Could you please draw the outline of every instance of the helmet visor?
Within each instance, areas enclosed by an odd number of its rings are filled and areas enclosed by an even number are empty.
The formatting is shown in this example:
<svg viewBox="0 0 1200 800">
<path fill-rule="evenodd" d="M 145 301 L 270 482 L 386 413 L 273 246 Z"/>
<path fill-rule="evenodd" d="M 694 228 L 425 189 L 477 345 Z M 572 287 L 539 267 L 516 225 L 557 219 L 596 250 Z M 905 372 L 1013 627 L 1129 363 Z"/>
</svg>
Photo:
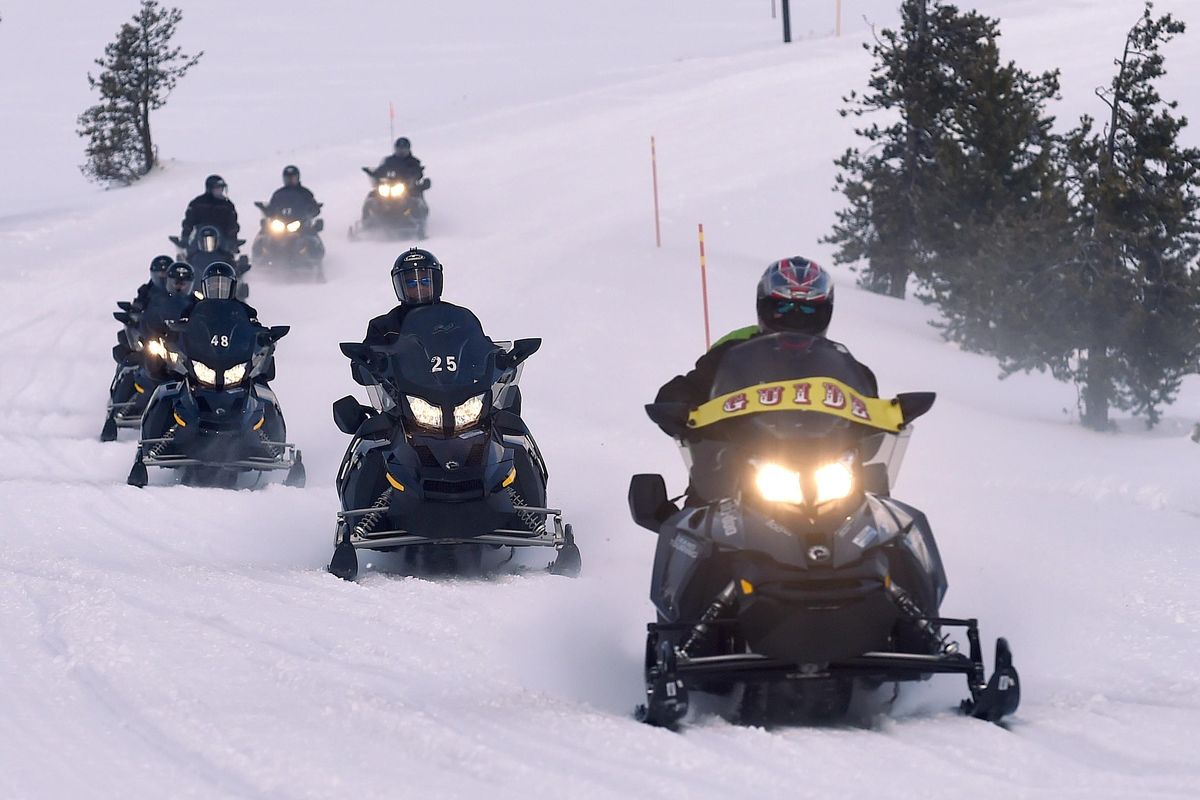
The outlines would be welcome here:
<svg viewBox="0 0 1200 800">
<path fill-rule="evenodd" d="M 832 306 L 827 300 L 811 301 L 769 297 L 759 301 L 759 317 L 764 328 L 773 331 L 792 331 L 812 335 L 821 335 L 828 328 L 832 313 Z"/>
<path fill-rule="evenodd" d="M 177 295 L 191 293 L 193 282 L 192 278 L 178 277 L 174 277 L 169 279 L 167 287 L 170 292 Z"/>
<path fill-rule="evenodd" d="M 200 237 L 199 248 L 202 252 L 211 253 L 216 252 L 219 244 L 219 236 L 209 231 Z"/>
<path fill-rule="evenodd" d="M 395 291 L 398 298 L 401 302 L 417 304 L 434 302 L 436 296 L 434 269 L 425 267 L 423 268 L 406 269 L 394 272 L 392 277 Z"/>
<path fill-rule="evenodd" d="M 204 279 L 203 284 L 203 294 L 206 299 L 231 299 L 233 296 L 233 290 L 234 280 L 228 276 L 222 275 L 213 275 Z"/>
</svg>

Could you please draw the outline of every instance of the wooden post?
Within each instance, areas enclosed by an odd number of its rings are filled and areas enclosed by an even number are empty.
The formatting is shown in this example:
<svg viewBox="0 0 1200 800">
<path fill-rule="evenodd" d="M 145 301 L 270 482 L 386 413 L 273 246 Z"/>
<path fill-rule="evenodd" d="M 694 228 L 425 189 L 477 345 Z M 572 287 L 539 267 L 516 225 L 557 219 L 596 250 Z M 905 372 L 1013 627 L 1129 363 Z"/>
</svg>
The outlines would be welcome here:
<svg viewBox="0 0 1200 800">
<path fill-rule="evenodd" d="M 659 203 L 656 158 L 656 146 L 655 137 L 651 135 L 652 176 L 656 246 L 661 248 L 660 204 Z"/>
<path fill-rule="evenodd" d="M 790 0 L 781 0 L 782 4 L 783 38 L 784 43 L 789 43 L 792 41 L 791 36 L 791 27 Z"/>
<path fill-rule="evenodd" d="M 703 223 L 698 224 L 699 242 L 700 267 L 702 283 L 702 294 L 704 321 L 705 337 L 705 344 L 706 352 L 711 346 L 711 336 L 710 331 L 709 308 L 707 289 L 705 248 Z M 788 0 L 784 0 L 785 4 Z"/>
</svg>

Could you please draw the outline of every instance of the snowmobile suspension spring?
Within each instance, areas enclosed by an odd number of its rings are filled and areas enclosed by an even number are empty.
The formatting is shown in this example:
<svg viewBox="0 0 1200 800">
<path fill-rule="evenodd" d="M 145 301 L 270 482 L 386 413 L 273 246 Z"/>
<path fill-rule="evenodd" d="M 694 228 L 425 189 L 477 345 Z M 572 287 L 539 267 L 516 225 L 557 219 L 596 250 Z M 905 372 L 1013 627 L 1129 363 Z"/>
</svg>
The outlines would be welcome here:
<svg viewBox="0 0 1200 800">
<path fill-rule="evenodd" d="M 161 438 L 162 440 L 156 443 L 149 451 L 146 456 L 152 459 L 155 458 L 164 450 L 169 446 L 178 428 L 178 424 L 172 424 L 168 430 L 164 434 Z"/>
<path fill-rule="evenodd" d="M 730 581 L 726 588 L 717 596 L 705 611 L 697 625 L 693 629 L 689 637 L 680 649 L 684 655 L 690 655 L 691 648 L 707 634 L 709 625 L 720 617 L 733 600 L 736 594 L 735 581 Z"/>
<path fill-rule="evenodd" d="M 355 527 L 355 533 L 361 537 L 370 534 L 378 523 L 380 519 L 384 516 L 389 505 L 393 489 L 387 488 L 379 497 L 371 507 L 378 510 L 364 516 L 360 522 Z"/>
<path fill-rule="evenodd" d="M 890 590 L 891 595 L 903 613 L 913 621 L 919 631 L 926 637 L 931 648 L 939 652 L 951 652 L 957 647 L 950 639 L 949 635 L 941 636 L 935 625 L 931 624 L 918 604 L 903 590 L 892 584 Z"/>
<path fill-rule="evenodd" d="M 260 429 L 258 432 L 261 441 L 273 457 L 279 457 L 282 452 L 282 448 L 277 445 L 271 443 L 270 438 L 265 429 Z"/>
<path fill-rule="evenodd" d="M 525 526 L 538 535 L 545 533 L 545 521 L 544 517 L 529 511 L 523 511 L 519 510 L 516 512 L 518 517 Z M 515 507 L 520 508 L 526 505 L 524 498 L 513 488 L 509 486 L 509 494 L 511 503 Z"/>
</svg>

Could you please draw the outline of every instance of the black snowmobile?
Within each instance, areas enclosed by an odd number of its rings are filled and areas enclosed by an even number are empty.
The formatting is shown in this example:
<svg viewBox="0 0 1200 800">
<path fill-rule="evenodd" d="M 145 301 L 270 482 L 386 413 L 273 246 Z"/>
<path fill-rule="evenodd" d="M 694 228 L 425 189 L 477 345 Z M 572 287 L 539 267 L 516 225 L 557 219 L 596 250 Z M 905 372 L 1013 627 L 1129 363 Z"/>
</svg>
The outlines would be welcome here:
<svg viewBox="0 0 1200 800">
<path fill-rule="evenodd" d="M 287 470 L 286 486 L 304 486 L 305 472 L 299 449 L 286 441 L 286 428 L 278 400 L 264 380 L 272 371 L 274 344 L 290 330 L 286 325 L 266 329 L 251 320 L 244 305 L 235 300 L 214 299 L 197 302 L 187 321 L 167 323 L 172 332 L 168 360 L 175 380 L 160 383 L 142 417 L 141 438 L 128 484 L 141 487 L 148 483 L 147 467 L 182 468 L 184 484 L 234 487 L 242 473 Z"/>
<path fill-rule="evenodd" d="M 939 609 L 948 585 L 937 547 L 924 514 L 890 496 L 913 420 L 932 408 L 933 393 L 906 394 L 882 401 L 853 386 L 855 379 L 805 357 L 807 336 L 775 333 L 739 344 L 720 363 L 711 400 L 695 410 L 676 404 L 649 404 L 648 415 L 667 433 L 683 441 L 690 462 L 691 498 L 682 510 L 668 499 L 661 475 L 635 475 L 628 497 L 634 521 L 659 535 L 650 587 L 659 620 L 648 625 L 645 668 L 646 704 L 638 708 L 638 719 L 654 725 L 673 727 L 688 711 L 690 690 L 740 695 L 740 718 L 750 722 L 836 719 L 847 712 L 854 685 L 870 688 L 948 673 L 965 675 L 970 693 L 961 710 L 994 722 L 1016 710 L 1021 689 L 1006 640 L 997 640 L 993 676 L 986 677 L 976 619 L 942 618 Z M 945 633 L 947 628 L 965 628 L 969 647 L 965 655 Z"/>
<path fill-rule="evenodd" d="M 324 228 L 324 221 L 313 216 L 299 214 L 289 207 L 272 208 L 262 201 L 256 201 L 255 206 L 264 214 L 260 229 L 253 242 L 251 252 L 255 262 L 262 266 L 278 266 L 292 270 L 308 270 L 316 280 L 323 280 L 322 266 L 325 253 L 325 248 L 319 234 Z"/>
<path fill-rule="evenodd" d="M 214 263 L 221 262 L 232 265 L 237 272 L 238 284 L 238 298 L 244 300 L 249 297 L 249 288 L 245 279 L 246 273 L 252 268 L 249 259 L 244 255 L 238 255 L 237 251 L 246 243 L 244 239 L 228 240 L 215 226 L 205 225 L 197 228 L 191 238 L 186 242 L 176 236 L 168 236 L 169 241 L 177 247 L 177 259 L 187 262 L 194 269 L 198 284 L 206 268 Z"/>
<path fill-rule="evenodd" d="M 429 209 L 423 195 L 431 186 L 431 181 L 427 178 L 416 180 L 402 176 L 399 172 L 385 169 L 377 172 L 368 167 L 362 167 L 363 171 L 372 179 L 372 188 L 364 201 L 361 221 L 350 228 L 349 235 L 351 239 L 370 234 L 393 238 L 400 238 L 411 235 L 420 240 L 425 238 Z"/>
<path fill-rule="evenodd" d="M 484 548 L 547 547 L 557 552 L 550 571 L 573 576 L 580 571 L 580 556 L 570 525 L 563 525 L 561 510 L 546 507 L 547 470 L 533 437 L 521 418 L 521 397 L 518 385 L 522 363 L 539 348 L 541 339 L 522 339 L 507 347 L 489 340 L 472 314 L 450 304 L 436 304 L 411 310 L 396 341 L 385 346 L 343 343 L 356 382 L 369 388 L 375 407 L 369 410 L 349 395 L 333 404 L 334 417 L 339 429 L 353 437 L 338 474 L 337 487 L 343 510 L 338 515 L 330 573 L 352 580 L 359 570 L 356 549 L 401 550 L 407 558 L 452 557 L 455 563 L 443 565 L 461 571 L 479 570 Z"/>
</svg>

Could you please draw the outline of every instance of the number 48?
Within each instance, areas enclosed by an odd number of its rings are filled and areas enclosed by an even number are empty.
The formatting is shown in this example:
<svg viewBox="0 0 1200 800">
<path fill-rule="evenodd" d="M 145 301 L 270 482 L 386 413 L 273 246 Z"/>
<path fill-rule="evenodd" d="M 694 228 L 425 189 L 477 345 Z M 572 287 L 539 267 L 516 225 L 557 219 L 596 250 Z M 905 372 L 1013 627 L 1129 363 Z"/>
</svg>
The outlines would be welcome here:
<svg viewBox="0 0 1200 800">
<path fill-rule="evenodd" d="M 212 346 L 227 347 L 229 346 L 229 335 L 223 335 L 219 336 L 215 335 L 211 338 L 210 343 Z"/>
</svg>

